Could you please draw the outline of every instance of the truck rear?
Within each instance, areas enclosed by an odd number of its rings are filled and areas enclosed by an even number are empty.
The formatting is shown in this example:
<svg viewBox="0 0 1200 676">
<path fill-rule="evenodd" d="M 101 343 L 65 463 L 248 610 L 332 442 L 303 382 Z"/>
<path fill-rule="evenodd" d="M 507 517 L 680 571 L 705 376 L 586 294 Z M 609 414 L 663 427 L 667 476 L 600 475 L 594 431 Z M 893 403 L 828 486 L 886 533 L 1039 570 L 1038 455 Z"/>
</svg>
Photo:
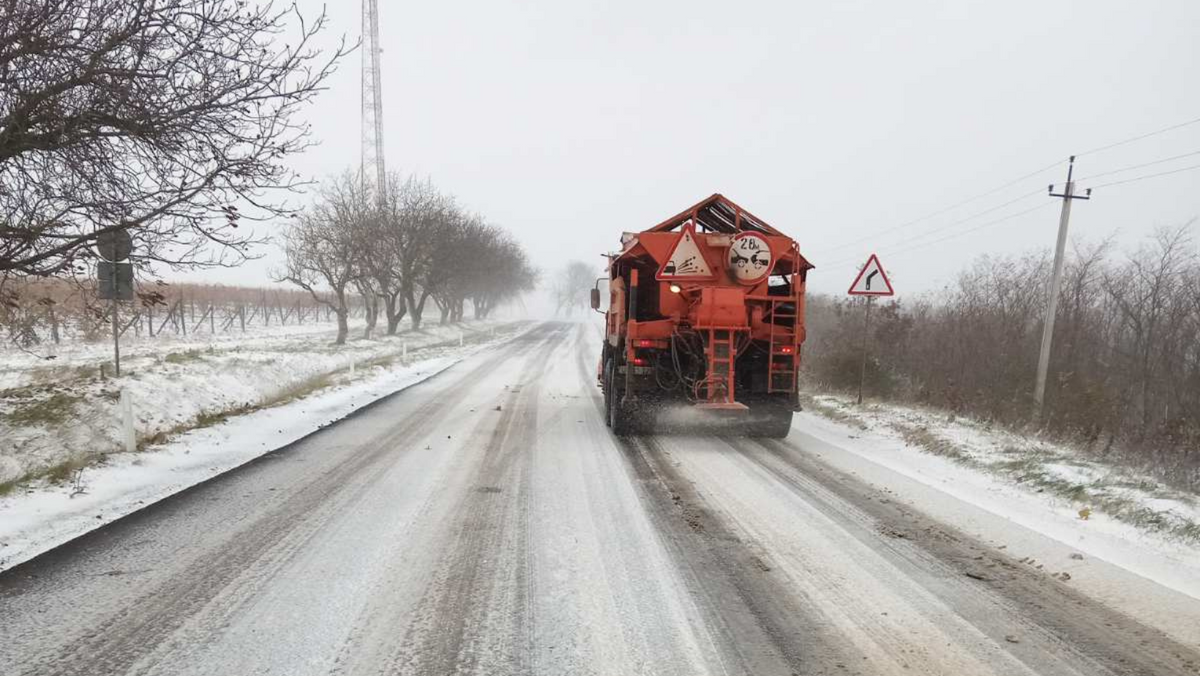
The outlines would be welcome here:
<svg viewBox="0 0 1200 676">
<path fill-rule="evenodd" d="M 718 193 L 647 230 L 623 235 L 621 252 L 611 255 L 605 292 L 609 295 L 605 336 L 598 373 L 604 396 L 607 423 L 618 434 L 652 432 L 664 424 L 663 411 L 685 409 L 708 419 L 720 419 L 752 436 L 785 437 L 789 430 L 793 411 L 798 409 L 797 374 L 804 335 L 804 301 L 806 274 L 813 267 L 800 253 L 796 242 Z M 600 285 L 592 294 L 592 307 L 600 308 Z"/>
</svg>

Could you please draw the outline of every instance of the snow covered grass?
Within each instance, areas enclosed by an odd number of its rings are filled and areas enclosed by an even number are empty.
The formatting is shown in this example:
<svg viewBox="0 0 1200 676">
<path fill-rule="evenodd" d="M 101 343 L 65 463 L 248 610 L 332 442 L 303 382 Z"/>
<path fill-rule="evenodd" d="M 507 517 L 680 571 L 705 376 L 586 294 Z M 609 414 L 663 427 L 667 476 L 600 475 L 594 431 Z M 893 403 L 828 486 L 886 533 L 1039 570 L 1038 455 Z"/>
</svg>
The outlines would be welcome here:
<svg viewBox="0 0 1200 676">
<path fill-rule="evenodd" d="M 50 364 L 25 353 L 0 355 L 0 382 L 8 386 L 0 391 L 0 496 L 38 480 L 65 481 L 79 471 L 123 449 L 117 403 L 122 391 L 133 400 L 137 446 L 144 451 L 188 430 L 213 425 L 231 417 L 286 403 L 328 387 L 352 369 L 363 372 L 376 367 L 392 367 L 406 359 L 410 362 L 424 358 L 434 346 L 458 346 L 460 330 L 466 343 L 480 342 L 507 324 L 496 321 L 424 329 L 392 337 L 352 340 L 341 346 L 334 345 L 332 325 L 289 326 L 247 335 L 196 336 L 137 341 L 130 345 L 122 360 L 122 378 L 103 378 L 100 367 L 108 346 L 73 345 Z"/>
<path fill-rule="evenodd" d="M 1027 491 L 1071 506 L 1083 521 L 1098 513 L 1142 530 L 1185 544 L 1200 544 L 1200 500 L 1196 495 L 1174 489 L 1146 475 L 1108 465 L 1066 445 L 1053 443 L 934 409 L 870 402 L 858 407 L 849 397 L 822 394 L 806 396 L 805 408 L 824 417 L 854 427 L 865 437 L 894 441 L 987 474 Z"/>
</svg>

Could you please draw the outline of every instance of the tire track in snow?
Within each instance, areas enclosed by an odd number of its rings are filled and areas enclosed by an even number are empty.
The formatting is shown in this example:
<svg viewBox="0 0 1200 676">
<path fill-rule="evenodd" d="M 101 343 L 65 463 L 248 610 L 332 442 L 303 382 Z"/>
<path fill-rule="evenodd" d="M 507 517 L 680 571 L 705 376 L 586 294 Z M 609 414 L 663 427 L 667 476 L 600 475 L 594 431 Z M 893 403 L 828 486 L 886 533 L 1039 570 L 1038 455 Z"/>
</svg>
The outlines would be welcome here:
<svg viewBox="0 0 1200 676">
<path fill-rule="evenodd" d="M 468 673 L 528 673 L 531 654 L 530 571 L 528 545 L 529 484 L 531 445 L 537 430 L 537 400 L 543 373 L 550 361 L 542 349 L 528 355 L 520 371 L 526 376 L 505 395 L 498 422 L 481 424 L 471 435 L 480 438 L 481 456 L 466 493 L 459 495 L 447 525 L 454 535 L 446 539 L 433 580 L 408 623 L 408 629 L 390 659 L 392 673 L 433 674 Z M 559 326 L 546 344 L 555 349 L 562 344 L 565 330 Z"/>
<path fill-rule="evenodd" d="M 1036 673 L 1063 673 L 1162 676 L 1170 674 L 1200 674 L 1200 652 L 1089 598 L 1043 572 L 1023 564 L 955 528 L 932 519 L 885 496 L 863 482 L 812 459 L 792 441 L 725 439 L 727 445 L 766 471 L 847 532 L 905 572 L 909 578 L 924 587 L 1009 654 Z M 1006 637 L 1020 635 L 1019 643 Z"/>
<path fill-rule="evenodd" d="M 651 437 L 620 439 L 620 444 L 637 478 L 643 502 L 677 566 L 697 596 L 697 603 L 726 662 L 723 666 L 725 673 L 750 674 L 853 674 L 864 659 L 776 577 L 756 549 L 735 526 L 725 522 L 698 491 L 668 463 L 659 444 Z"/>
</svg>

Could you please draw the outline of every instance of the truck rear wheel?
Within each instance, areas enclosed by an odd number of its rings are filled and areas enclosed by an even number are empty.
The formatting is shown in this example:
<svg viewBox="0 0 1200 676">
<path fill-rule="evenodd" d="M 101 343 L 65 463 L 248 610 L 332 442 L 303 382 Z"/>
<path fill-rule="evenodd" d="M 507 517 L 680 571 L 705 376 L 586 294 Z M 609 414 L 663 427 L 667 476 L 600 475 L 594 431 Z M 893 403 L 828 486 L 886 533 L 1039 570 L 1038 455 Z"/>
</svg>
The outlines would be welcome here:
<svg viewBox="0 0 1200 676">
<path fill-rule="evenodd" d="M 630 413 L 622 404 L 623 397 L 617 382 L 618 374 L 615 360 L 609 360 L 606 365 L 604 386 L 605 418 L 606 425 L 612 428 L 614 434 L 621 436 L 627 436 L 633 432 L 632 417 Z"/>
<path fill-rule="evenodd" d="M 612 389 L 613 389 L 612 378 L 614 368 L 612 359 L 605 360 L 603 372 L 603 384 L 602 382 L 604 413 L 604 419 L 606 426 L 611 427 L 611 416 L 610 411 L 613 394 Z"/>
<path fill-rule="evenodd" d="M 770 438 L 781 439 L 787 437 L 791 427 L 793 411 L 782 406 L 772 406 L 756 416 L 757 420 L 750 425 L 749 436 L 763 438 Z"/>
<path fill-rule="evenodd" d="M 628 436 L 634 432 L 634 428 L 632 415 L 621 402 L 623 398 L 619 392 L 614 391 L 611 395 L 608 412 L 608 424 L 612 429 L 614 434 L 621 436 Z"/>
</svg>

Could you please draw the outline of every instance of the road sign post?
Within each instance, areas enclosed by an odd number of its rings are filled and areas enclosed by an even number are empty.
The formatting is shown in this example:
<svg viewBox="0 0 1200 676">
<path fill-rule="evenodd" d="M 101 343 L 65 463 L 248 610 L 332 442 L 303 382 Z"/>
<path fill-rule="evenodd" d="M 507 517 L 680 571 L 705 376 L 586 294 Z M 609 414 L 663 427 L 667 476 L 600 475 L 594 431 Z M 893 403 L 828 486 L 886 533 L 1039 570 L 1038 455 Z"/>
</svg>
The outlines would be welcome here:
<svg viewBox="0 0 1200 676">
<path fill-rule="evenodd" d="M 132 238 L 126 230 L 113 230 L 102 233 L 97 239 L 97 252 L 102 260 L 97 264 L 98 298 L 102 300 L 109 299 L 114 349 L 114 377 L 120 377 L 120 349 L 119 300 L 133 300 L 133 268 L 131 263 L 124 262 L 132 252 Z"/>
<path fill-rule="evenodd" d="M 871 307 L 875 296 L 894 296 L 894 290 L 877 256 L 872 254 L 860 271 L 848 291 L 848 296 L 866 296 L 864 325 L 861 350 L 860 378 L 857 401 L 860 406 L 863 402 L 863 394 L 865 382 L 866 367 L 869 353 L 869 339 Z"/>
</svg>

